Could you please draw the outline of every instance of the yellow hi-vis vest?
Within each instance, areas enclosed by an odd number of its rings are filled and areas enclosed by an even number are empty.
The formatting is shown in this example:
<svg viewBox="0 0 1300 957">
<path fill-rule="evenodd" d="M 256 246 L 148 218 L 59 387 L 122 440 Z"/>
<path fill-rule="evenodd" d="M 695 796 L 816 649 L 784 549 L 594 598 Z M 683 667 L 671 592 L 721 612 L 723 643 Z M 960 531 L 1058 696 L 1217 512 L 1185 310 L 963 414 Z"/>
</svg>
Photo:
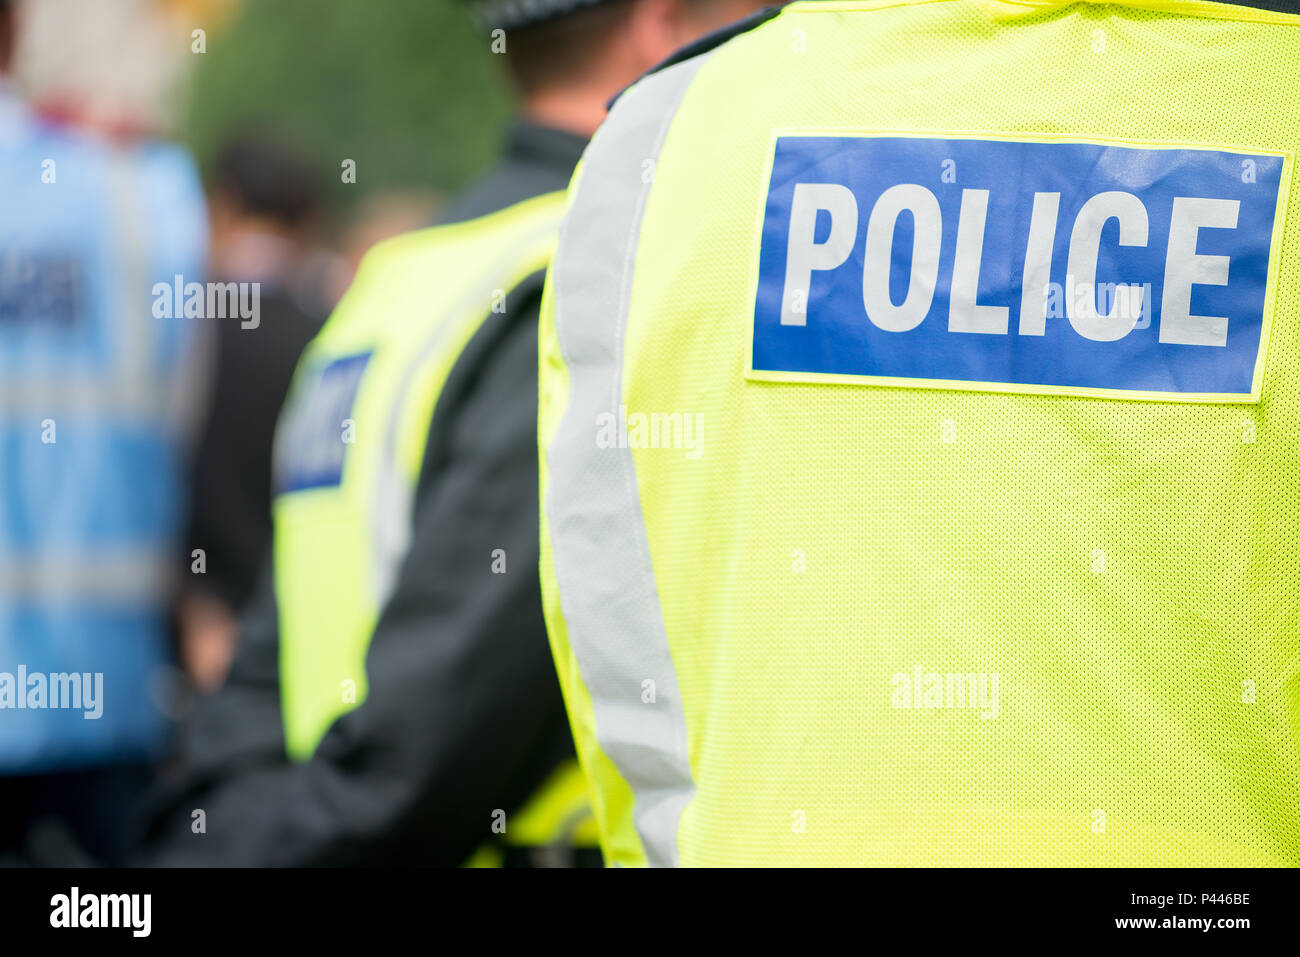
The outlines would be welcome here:
<svg viewBox="0 0 1300 957">
<path fill-rule="evenodd" d="M 1300 865 L 1300 226 L 1292 183 L 1300 128 L 1300 18 L 1208 2 L 1145 0 L 1123 3 L 801 2 L 726 44 L 642 79 L 617 102 L 578 170 L 542 309 L 541 410 L 544 600 L 551 640 L 607 857 L 612 864 L 1107 865 Z"/>
<path fill-rule="evenodd" d="M 382 242 L 366 255 L 348 292 L 300 360 L 277 439 L 277 492 L 274 502 L 274 568 L 279 615 L 281 695 L 287 754 L 295 761 L 308 760 L 334 719 L 363 702 L 367 693 L 366 656 L 379 613 L 392 590 L 411 535 L 413 500 L 436 402 L 461 352 L 509 291 L 546 267 L 554 248 L 564 194 L 552 192 L 476 220 L 422 230 Z M 571 778 L 580 772 L 571 762 L 568 786 L 560 773 L 532 801 L 559 828 L 575 813 Z M 543 845 L 554 838 L 527 805 L 511 817 L 507 836 Z"/>
</svg>

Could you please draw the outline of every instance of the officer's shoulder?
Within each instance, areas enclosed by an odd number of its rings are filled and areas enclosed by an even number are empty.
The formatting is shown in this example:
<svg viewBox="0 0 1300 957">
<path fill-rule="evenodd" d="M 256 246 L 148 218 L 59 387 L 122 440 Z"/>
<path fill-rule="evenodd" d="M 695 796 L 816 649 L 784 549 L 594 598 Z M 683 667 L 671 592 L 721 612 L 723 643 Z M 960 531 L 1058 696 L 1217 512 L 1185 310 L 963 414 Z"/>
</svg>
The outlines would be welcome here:
<svg viewBox="0 0 1300 957">
<path fill-rule="evenodd" d="M 361 259 L 358 271 L 391 271 L 416 267 L 435 256 L 460 234 L 473 227 L 486 217 L 475 218 L 447 223 L 438 223 L 395 235 L 379 241 L 369 248 Z"/>
<path fill-rule="evenodd" d="M 363 279 L 373 281 L 392 276 L 396 272 L 411 269 L 436 246 L 436 237 L 431 235 L 441 227 L 434 226 L 399 234 L 379 241 L 367 249 L 359 261 L 351 288 L 358 287 Z"/>
<path fill-rule="evenodd" d="M 751 15 L 690 42 L 645 72 L 641 77 L 612 97 L 606 106 L 611 109 L 629 89 L 678 64 L 713 51 L 724 44 L 733 41 L 770 21 L 782 12 L 784 5 L 773 5 L 762 9 Z"/>
<path fill-rule="evenodd" d="M 524 228 L 531 222 L 545 220 L 548 215 L 558 219 L 558 211 L 563 208 L 564 191 L 553 191 L 532 196 L 473 218 L 431 225 L 379 241 L 364 254 L 358 267 L 357 274 L 373 278 L 381 275 L 389 279 L 414 271 L 424 275 L 449 250 L 467 241 L 486 236 L 510 236 L 510 230 Z"/>
</svg>

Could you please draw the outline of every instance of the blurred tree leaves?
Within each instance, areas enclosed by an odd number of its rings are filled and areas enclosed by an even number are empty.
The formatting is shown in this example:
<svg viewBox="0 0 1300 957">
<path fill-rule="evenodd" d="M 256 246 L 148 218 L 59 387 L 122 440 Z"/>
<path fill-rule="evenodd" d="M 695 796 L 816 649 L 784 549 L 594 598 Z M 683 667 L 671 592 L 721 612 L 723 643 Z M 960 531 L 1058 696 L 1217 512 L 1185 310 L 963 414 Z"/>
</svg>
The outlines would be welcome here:
<svg viewBox="0 0 1300 957">
<path fill-rule="evenodd" d="M 472 23 L 464 0 L 247 0 L 233 22 L 211 35 L 193 76 L 185 124 L 185 137 L 205 167 L 229 133 L 250 130 L 268 131 L 297 148 L 316 167 L 327 197 L 337 210 L 378 189 L 420 187 L 452 189 L 463 184 L 491 162 L 511 112 L 508 86 L 486 38 Z M 357 161 L 357 185 L 341 183 L 341 165 L 346 158 Z"/>
</svg>

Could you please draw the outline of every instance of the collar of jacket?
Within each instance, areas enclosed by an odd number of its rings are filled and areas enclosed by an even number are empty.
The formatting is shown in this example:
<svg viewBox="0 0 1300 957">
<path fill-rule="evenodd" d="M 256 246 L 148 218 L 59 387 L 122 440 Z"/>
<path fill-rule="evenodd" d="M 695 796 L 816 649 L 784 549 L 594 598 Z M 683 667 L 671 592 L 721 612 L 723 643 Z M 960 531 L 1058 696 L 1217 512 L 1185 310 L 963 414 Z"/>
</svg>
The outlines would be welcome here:
<svg viewBox="0 0 1300 957">
<path fill-rule="evenodd" d="M 589 140 L 571 132 L 525 120 L 519 120 L 513 124 L 507 134 L 504 153 L 509 158 L 568 172 L 575 169 Z"/>
</svg>

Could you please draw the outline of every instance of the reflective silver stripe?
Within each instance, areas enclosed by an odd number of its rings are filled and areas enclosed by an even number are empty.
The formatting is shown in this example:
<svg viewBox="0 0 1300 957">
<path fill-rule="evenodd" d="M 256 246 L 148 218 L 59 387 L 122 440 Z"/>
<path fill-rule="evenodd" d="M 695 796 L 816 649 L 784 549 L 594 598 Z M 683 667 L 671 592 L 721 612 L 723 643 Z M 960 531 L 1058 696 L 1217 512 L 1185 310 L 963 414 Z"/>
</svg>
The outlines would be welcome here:
<svg viewBox="0 0 1300 957">
<path fill-rule="evenodd" d="M 433 328 L 408 365 L 393 400 L 372 497 L 372 588 L 377 608 L 385 604 L 395 586 L 402 561 L 408 551 L 412 534 L 414 486 L 405 476 L 399 462 L 399 426 L 419 372 L 452 331 L 455 318 L 463 316 L 481 320 L 489 315 L 493 292 L 511 283 L 521 281 L 528 276 L 512 277 L 504 270 L 495 270 L 470 288 Z M 522 259 L 533 254 L 540 244 L 557 232 L 564 206 L 558 201 L 549 213 L 531 224 L 519 239 L 501 253 L 494 266 L 504 265 L 508 269 L 518 269 Z M 482 313 L 473 311 L 481 305 Z"/>
<path fill-rule="evenodd" d="M 145 388 L 151 380 L 152 353 L 150 348 L 156 341 L 151 328 L 152 318 L 149 293 L 153 285 L 147 281 L 145 224 L 134 166 L 127 154 L 116 150 L 106 169 L 112 192 L 109 201 L 115 212 L 118 224 L 117 237 L 121 254 L 121 273 L 116 289 L 118 295 L 114 324 L 118 386 L 132 392 L 139 390 L 139 401 L 156 401 L 161 410 L 162 400 L 155 390 Z"/>
<path fill-rule="evenodd" d="M 161 422 L 165 414 L 162 399 L 151 386 L 144 383 L 129 383 L 120 377 L 58 370 L 47 373 L 44 381 L 38 381 L 31 377 L 15 378 L 0 384 L 0 407 L 8 419 L 29 419 L 38 422 L 47 417 L 53 419 L 61 425 L 64 418 L 93 422 L 108 420 L 123 420 L 148 424 Z"/>
<path fill-rule="evenodd" d="M 46 552 L 34 555 L 0 554 L 0 600 L 6 603 L 18 598 L 61 606 L 82 601 L 121 607 L 154 607 L 168 595 L 176 577 L 172 564 L 160 550 L 136 549 L 84 548 L 75 553 L 53 554 Z"/>
<path fill-rule="evenodd" d="M 569 401 L 547 455 L 549 475 L 546 504 L 560 601 L 570 643 L 592 701 L 598 743 L 631 788 L 635 798 L 634 819 L 650 865 L 677 865 L 677 822 L 694 795 L 683 707 L 660 607 L 630 449 L 599 449 L 595 438 L 599 414 L 617 411 L 621 402 L 624 340 L 637 246 L 649 184 L 643 175 L 646 162 L 656 163 L 674 114 L 707 54 L 671 67 L 642 81 L 623 96 L 588 148 L 575 200 L 564 223 L 552 276 L 556 332 L 570 379 Z M 654 681 L 655 703 L 642 703 L 642 684 Z"/>
</svg>

